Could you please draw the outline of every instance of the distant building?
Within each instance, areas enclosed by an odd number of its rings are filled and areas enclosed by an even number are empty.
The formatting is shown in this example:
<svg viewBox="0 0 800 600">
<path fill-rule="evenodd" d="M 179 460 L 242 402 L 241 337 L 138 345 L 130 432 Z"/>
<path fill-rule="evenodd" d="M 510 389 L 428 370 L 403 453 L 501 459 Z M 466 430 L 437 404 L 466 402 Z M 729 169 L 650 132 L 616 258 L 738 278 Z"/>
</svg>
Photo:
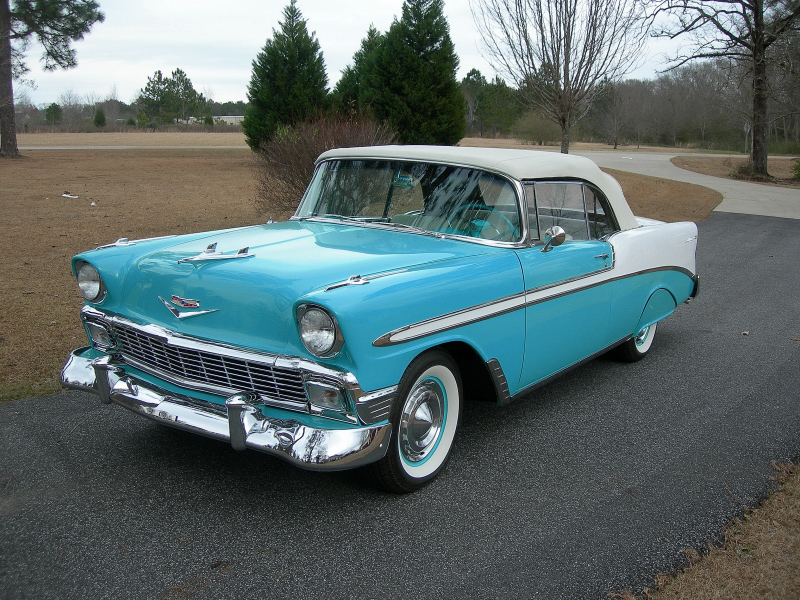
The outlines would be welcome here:
<svg viewBox="0 0 800 600">
<path fill-rule="evenodd" d="M 243 119 L 243 115 L 229 115 L 225 116 L 213 116 L 213 120 L 216 122 L 220 121 L 226 124 L 231 125 L 240 125 Z"/>
</svg>

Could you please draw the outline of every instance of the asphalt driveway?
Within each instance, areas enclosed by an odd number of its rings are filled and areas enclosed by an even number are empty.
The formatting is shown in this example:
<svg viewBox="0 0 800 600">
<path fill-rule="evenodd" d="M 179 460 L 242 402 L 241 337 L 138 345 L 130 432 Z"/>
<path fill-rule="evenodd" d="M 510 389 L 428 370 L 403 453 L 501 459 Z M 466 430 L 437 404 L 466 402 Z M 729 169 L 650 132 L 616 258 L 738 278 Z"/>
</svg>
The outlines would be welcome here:
<svg viewBox="0 0 800 600">
<path fill-rule="evenodd" d="M 800 457 L 800 221 L 717 212 L 700 224 L 698 265 L 702 294 L 662 323 L 648 359 L 630 366 L 601 357 L 505 409 L 479 402 L 467 406 L 462 431 L 447 470 L 434 484 L 412 495 L 398 497 L 375 491 L 359 473 L 319 474 L 300 471 L 257 452 L 237 453 L 224 444 L 166 428 L 77 392 L 0 404 L 0 598 L 217 598 L 605 598 L 608 593 L 651 585 L 654 574 L 678 566 L 687 547 L 701 549 L 718 537 L 727 521 L 767 493 L 772 462 Z"/>
</svg>

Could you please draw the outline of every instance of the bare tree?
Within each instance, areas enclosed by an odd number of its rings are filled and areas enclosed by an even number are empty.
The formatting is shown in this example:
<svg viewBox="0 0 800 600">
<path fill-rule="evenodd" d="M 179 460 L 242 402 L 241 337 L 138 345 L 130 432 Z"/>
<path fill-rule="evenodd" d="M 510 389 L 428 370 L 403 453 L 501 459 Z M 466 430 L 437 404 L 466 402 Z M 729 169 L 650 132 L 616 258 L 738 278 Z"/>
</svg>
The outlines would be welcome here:
<svg viewBox="0 0 800 600">
<path fill-rule="evenodd" d="M 677 67 L 697 58 L 730 58 L 746 63 L 751 71 L 753 96 L 752 111 L 752 144 L 748 171 L 753 175 L 768 177 L 767 162 L 769 129 L 768 114 L 769 85 L 768 78 L 769 48 L 785 35 L 800 26 L 800 0 L 648 0 L 653 21 L 669 14 L 674 20 L 654 34 L 672 39 L 682 35 L 690 35 L 691 43 L 672 58 L 672 68 Z"/>
<path fill-rule="evenodd" d="M 647 34 L 642 24 L 642 8 L 639 0 L 471 0 L 472 13 L 482 38 L 488 60 L 499 73 L 519 86 L 525 99 L 561 128 L 561 153 L 569 153 L 570 128 L 586 113 L 604 81 L 617 81 L 634 67 L 640 58 Z"/>
<path fill-rule="evenodd" d="M 77 124 L 83 110 L 83 104 L 79 95 L 71 88 L 61 93 L 57 102 L 62 109 L 63 121 L 67 131 L 71 131 Z"/>
<path fill-rule="evenodd" d="M 619 87 L 623 105 L 623 110 L 627 120 L 627 132 L 636 142 L 638 148 L 640 147 L 643 139 L 654 127 L 653 119 L 654 89 L 653 82 L 630 79 L 621 83 Z"/>
</svg>

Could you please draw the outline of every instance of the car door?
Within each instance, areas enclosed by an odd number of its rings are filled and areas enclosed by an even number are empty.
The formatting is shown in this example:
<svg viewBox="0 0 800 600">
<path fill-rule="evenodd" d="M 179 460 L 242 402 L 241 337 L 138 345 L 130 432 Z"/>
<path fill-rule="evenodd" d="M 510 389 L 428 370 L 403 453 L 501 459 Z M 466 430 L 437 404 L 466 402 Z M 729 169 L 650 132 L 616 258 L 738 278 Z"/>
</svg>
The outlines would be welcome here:
<svg viewBox="0 0 800 600">
<path fill-rule="evenodd" d="M 523 389 L 545 379 L 601 350 L 611 343 L 609 327 L 611 296 L 611 286 L 606 283 L 613 265 L 613 248 L 603 239 L 613 227 L 598 227 L 596 223 L 598 210 L 590 190 L 580 181 L 544 181 L 526 184 L 526 196 L 532 241 L 530 246 L 518 251 L 524 279 L 526 299 L 525 318 L 525 350 L 519 388 Z M 565 241 L 560 246 L 544 248 L 545 230 L 556 225 L 563 228 L 566 234 Z M 600 218 L 610 221 L 613 217 L 602 214 Z"/>
</svg>

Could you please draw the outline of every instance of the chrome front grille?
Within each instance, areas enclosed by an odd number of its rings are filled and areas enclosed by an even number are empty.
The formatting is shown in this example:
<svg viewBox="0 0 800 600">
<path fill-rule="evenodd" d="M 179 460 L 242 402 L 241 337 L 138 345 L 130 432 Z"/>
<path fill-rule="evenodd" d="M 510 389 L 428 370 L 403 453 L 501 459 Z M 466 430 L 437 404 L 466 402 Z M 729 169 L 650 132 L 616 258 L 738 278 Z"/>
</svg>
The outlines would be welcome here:
<svg viewBox="0 0 800 600">
<path fill-rule="evenodd" d="M 162 338 L 116 322 L 113 327 L 123 358 L 142 369 L 161 376 L 166 375 L 180 383 L 197 384 L 202 388 L 218 389 L 224 393 L 233 393 L 253 391 L 270 400 L 301 406 L 307 403 L 302 376 L 299 370 L 232 356 L 205 350 L 174 345 Z"/>
</svg>

